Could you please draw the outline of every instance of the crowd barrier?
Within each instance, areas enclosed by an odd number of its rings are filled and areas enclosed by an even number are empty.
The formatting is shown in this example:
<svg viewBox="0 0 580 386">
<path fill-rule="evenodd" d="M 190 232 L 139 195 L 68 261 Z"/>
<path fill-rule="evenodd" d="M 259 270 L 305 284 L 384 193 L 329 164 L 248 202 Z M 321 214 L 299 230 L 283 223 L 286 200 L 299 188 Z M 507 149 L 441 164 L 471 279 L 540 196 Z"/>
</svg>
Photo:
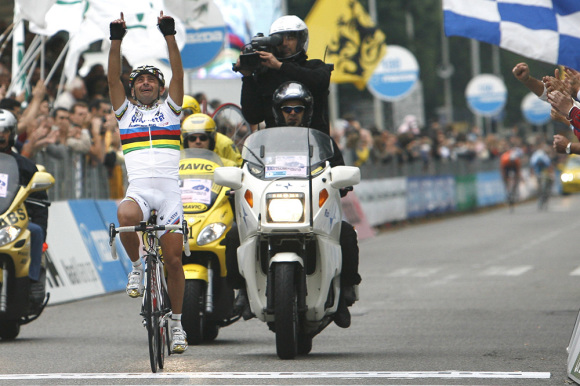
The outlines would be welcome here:
<svg viewBox="0 0 580 386">
<path fill-rule="evenodd" d="M 48 290 L 51 294 L 50 304 L 55 304 L 116 291 L 124 290 L 128 273 L 131 269 L 130 262 L 117 237 L 118 260 L 112 260 L 109 244 L 108 228 L 111 221 L 118 226 L 116 216 L 117 200 L 80 199 L 54 202 L 50 208 L 48 231 Z M 344 218 L 356 227 L 360 240 L 374 237 L 376 227 L 391 223 L 459 212 L 471 211 L 504 203 L 506 195 L 500 173 L 496 171 L 481 171 L 473 174 L 380 178 L 363 179 L 343 200 Z M 523 169 L 519 188 L 520 200 L 531 198 L 537 190 L 536 179 L 530 175 L 529 169 Z M 554 185 L 554 192 L 558 192 L 558 186 Z"/>
</svg>

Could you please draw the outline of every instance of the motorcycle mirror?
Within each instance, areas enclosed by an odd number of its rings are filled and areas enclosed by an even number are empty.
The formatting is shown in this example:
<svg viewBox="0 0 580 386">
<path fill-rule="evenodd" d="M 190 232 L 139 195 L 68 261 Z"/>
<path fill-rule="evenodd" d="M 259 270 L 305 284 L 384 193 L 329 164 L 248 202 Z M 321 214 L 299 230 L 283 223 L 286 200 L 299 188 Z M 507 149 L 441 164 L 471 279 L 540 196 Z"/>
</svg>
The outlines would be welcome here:
<svg viewBox="0 0 580 386">
<path fill-rule="evenodd" d="M 41 191 L 48 189 L 53 186 L 55 181 L 51 174 L 44 172 L 36 172 L 30 181 L 28 186 L 31 192 Z"/>
<path fill-rule="evenodd" d="M 355 185 L 360 183 L 360 170 L 358 167 L 350 166 L 336 166 L 331 169 L 331 186 L 336 189 L 339 189 Z"/>
<path fill-rule="evenodd" d="M 215 169 L 214 174 L 214 182 L 219 185 L 225 186 L 235 190 L 240 189 L 242 185 L 243 172 L 241 168 L 235 167 L 220 167 Z"/>
</svg>

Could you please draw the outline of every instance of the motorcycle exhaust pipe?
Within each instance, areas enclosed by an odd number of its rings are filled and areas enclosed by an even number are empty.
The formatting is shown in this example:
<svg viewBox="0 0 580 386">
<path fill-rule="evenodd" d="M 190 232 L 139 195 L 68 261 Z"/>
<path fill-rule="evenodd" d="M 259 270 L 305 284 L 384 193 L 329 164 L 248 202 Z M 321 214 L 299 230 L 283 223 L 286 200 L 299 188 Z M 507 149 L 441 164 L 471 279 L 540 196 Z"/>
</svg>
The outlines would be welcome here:
<svg viewBox="0 0 580 386">
<path fill-rule="evenodd" d="M 6 312 L 7 308 L 7 304 L 8 272 L 8 266 L 6 262 L 3 262 L 2 269 L 2 284 L 0 292 L 0 312 L 2 313 Z"/>
<path fill-rule="evenodd" d="M 206 294 L 206 313 L 213 313 L 214 306 L 213 305 L 213 270 L 211 267 L 211 260 L 208 260 L 208 265 L 207 269 L 208 273 L 208 282 Z"/>
</svg>

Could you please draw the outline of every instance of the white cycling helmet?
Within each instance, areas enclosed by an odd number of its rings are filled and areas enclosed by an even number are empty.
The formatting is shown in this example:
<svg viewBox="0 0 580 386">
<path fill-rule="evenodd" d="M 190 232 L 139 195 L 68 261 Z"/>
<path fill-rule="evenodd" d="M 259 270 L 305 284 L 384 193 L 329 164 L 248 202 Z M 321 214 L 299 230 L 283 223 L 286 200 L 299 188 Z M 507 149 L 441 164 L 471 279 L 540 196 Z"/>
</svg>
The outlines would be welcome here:
<svg viewBox="0 0 580 386">
<path fill-rule="evenodd" d="M 271 35 L 275 34 L 296 33 L 298 39 L 297 50 L 297 55 L 302 51 L 307 52 L 309 39 L 308 30 L 306 25 L 303 20 L 296 16 L 292 15 L 287 15 L 279 18 L 273 22 L 270 28 L 269 34 Z"/>
</svg>

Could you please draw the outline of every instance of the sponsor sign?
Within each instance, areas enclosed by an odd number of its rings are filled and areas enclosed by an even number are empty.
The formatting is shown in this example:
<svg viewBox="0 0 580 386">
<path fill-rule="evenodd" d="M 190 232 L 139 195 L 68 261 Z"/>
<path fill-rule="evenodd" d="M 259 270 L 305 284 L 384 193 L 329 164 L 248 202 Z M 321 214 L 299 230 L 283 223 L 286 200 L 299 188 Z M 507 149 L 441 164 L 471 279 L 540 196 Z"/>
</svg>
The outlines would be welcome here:
<svg viewBox="0 0 580 386">
<path fill-rule="evenodd" d="M 484 116 L 491 117 L 498 115 L 505 106 L 507 99 L 507 89 L 502 79 L 494 75 L 488 74 L 482 74 L 473 78 L 468 84 L 466 90 L 466 97 L 468 106 L 473 113 Z"/>
<path fill-rule="evenodd" d="M 415 57 L 410 51 L 403 47 L 389 45 L 386 53 L 374 71 L 367 85 L 370 92 L 376 97 L 385 101 L 395 101 L 403 98 L 409 94 L 416 86 L 419 76 L 419 66 Z"/>
</svg>

